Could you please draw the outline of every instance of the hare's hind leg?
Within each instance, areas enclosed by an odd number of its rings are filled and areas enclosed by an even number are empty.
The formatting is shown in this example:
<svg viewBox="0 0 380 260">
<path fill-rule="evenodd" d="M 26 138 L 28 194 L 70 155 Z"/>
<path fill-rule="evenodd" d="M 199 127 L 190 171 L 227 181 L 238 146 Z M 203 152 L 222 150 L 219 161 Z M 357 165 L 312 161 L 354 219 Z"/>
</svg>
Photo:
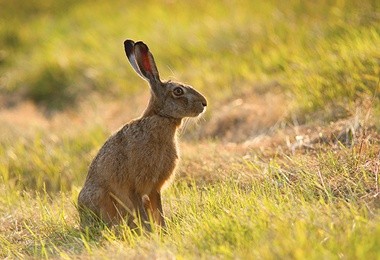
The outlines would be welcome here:
<svg viewBox="0 0 380 260">
<path fill-rule="evenodd" d="M 108 225 L 106 226 L 111 226 L 119 224 L 122 218 L 121 213 L 120 211 L 119 213 L 114 202 L 111 198 L 112 197 L 107 197 L 103 199 L 99 209 L 101 219 Z"/>
<path fill-rule="evenodd" d="M 102 220 L 101 220 L 98 208 L 98 204 L 99 200 L 98 199 L 98 193 L 93 191 L 93 189 L 89 189 L 86 185 L 80 192 L 78 198 L 78 210 L 80 218 L 80 224 L 81 228 L 90 227 L 95 227 L 101 224 Z"/>
<path fill-rule="evenodd" d="M 111 192 L 106 189 L 100 188 L 94 189 L 88 189 L 82 190 L 79 195 L 78 202 L 78 207 L 80 215 L 81 226 L 92 226 L 103 223 L 110 227 L 111 226 L 119 224 L 128 214 L 128 203 L 124 203 Z"/>
<path fill-rule="evenodd" d="M 141 196 L 141 195 L 136 192 L 132 195 L 132 201 L 134 205 L 136 211 L 137 217 L 141 222 L 143 226 L 147 231 L 151 232 L 152 230 L 150 223 L 148 214 L 146 209 L 149 208 L 150 201 L 146 198 L 146 195 Z"/>
<path fill-rule="evenodd" d="M 161 199 L 161 195 L 159 191 L 154 190 L 150 193 L 149 197 L 151 205 L 152 211 L 152 215 L 156 223 L 159 224 L 162 228 L 166 228 L 166 225 L 164 217 Z"/>
<path fill-rule="evenodd" d="M 109 196 L 104 196 L 101 204 L 100 211 L 101 218 L 110 226 L 120 224 L 124 220 L 130 228 L 134 228 L 138 227 L 133 223 L 133 207 L 134 207 L 132 202 L 129 198 L 125 197 L 124 199 L 119 198 L 118 196 L 111 192 L 109 192 Z"/>
<path fill-rule="evenodd" d="M 78 205 L 78 208 L 80 220 L 80 225 L 81 229 L 84 229 L 88 227 L 90 228 L 94 227 L 98 227 L 101 222 L 101 220 L 99 216 L 91 209 L 87 207 L 82 205 Z"/>
</svg>

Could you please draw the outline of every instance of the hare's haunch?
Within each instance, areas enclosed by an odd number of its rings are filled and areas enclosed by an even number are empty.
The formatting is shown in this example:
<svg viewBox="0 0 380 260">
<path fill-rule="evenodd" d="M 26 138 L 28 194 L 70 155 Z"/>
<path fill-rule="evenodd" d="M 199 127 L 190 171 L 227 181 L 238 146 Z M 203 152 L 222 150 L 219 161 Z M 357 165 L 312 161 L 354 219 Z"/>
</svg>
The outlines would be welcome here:
<svg viewBox="0 0 380 260">
<path fill-rule="evenodd" d="M 124 44 L 126 54 L 135 72 L 148 82 L 151 89 L 151 96 L 147 107 L 141 117 L 128 123 L 106 141 L 90 165 L 85 183 L 78 196 L 78 206 L 81 218 L 81 224 L 86 226 L 93 217 L 100 219 L 110 226 L 119 223 L 124 219 L 131 227 L 135 226 L 133 219 L 136 214 L 146 229 L 150 230 L 149 219 L 149 213 L 155 222 L 165 228 L 161 199 L 161 188 L 173 173 L 178 160 L 178 154 L 176 140 L 176 132 L 181 123 L 182 118 L 197 116 L 204 111 L 207 104 L 205 97 L 191 87 L 180 83 L 161 81 L 153 56 L 146 45 L 142 42 L 135 42 L 127 39 Z"/>
</svg>

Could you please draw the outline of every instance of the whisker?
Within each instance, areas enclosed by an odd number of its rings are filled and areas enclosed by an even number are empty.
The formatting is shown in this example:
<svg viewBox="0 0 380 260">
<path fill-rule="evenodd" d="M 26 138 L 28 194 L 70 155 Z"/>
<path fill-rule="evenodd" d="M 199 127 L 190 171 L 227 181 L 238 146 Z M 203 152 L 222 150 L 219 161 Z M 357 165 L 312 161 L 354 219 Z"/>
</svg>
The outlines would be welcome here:
<svg viewBox="0 0 380 260">
<path fill-rule="evenodd" d="M 168 77 L 171 79 L 175 80 L 176 78 L 175 74 L 171 67 L 169 66 L 166 67 L 170 70 L 170 71 L 172 75 Z"/>
<path fill-rule="evenodd" d="M 184 133 L 186 131 L 190 124 L 191 118 L 187 118 L 186 123 L 184 130 Z"/>
<path fill-rule="evenodd" d="M 203 121 L 201 122 L 206 122 L 206 120 L 204 116 L 204 113 L 200 114 L 197 118 L 196 116 L 195 122 L 197 126 L 199 125 L 201 120 Z"/>
<path fill-rule="evenodd" d="M 188 126 L 189 120 L 191 118 L 185 118 L 185 119 L 181 127 L 179 134 L 181 137 L 182 133 L 183 133 L 185 132 Z"/>
</svg>

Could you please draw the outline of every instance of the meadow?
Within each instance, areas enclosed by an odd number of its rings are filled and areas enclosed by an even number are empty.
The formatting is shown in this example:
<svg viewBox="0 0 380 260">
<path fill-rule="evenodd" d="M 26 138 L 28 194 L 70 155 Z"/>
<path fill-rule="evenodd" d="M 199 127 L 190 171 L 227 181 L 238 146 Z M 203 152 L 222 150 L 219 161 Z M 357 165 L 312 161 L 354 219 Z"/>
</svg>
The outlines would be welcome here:
<svg viewBox="0 0 380 260">
<path fill-rule="evenodd" d="M 380 101 L 380 4 L 377 0 L 269 1 L 124 1 L 50 0 L 0 1 L 0 258 L 123 259 L 127 258 L 202 259 L 380 259 Z M 163 193 L 163 203 L 168 225 L 166 232 L 155 231 L 149 235 L 139 235 L 123 225 L 110 229 L 81 231 L 76 206 L 77 196 L 84 182 L 89 164 L 109 135 L 143 112 L 149 97 L 148 85 L 134 73 L 124 54 L 123 41 L 128 38 L 145 41 L 153 53 L 162 78 L 182 81 L 193 86 L 207 97 L 209 106 L 201 118 L 185 121 L 179 135 L 182 158 L 173 182 Z"/>
</svg>

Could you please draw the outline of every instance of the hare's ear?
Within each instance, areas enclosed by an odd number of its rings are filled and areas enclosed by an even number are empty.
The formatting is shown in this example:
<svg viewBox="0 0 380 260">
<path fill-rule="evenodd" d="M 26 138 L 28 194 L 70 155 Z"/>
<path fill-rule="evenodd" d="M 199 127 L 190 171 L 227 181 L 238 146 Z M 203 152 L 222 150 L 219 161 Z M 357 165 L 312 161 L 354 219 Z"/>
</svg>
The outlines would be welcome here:
<svg viewBox="0 0 380 260">
<path fill-rule="evenodd" d="M 125 40 L 124 42 L 124 46 L 127 57 L 131 65 L 138 75 L 142 77 L 143 79 L 148 80 L 141 72 L 136 61 L 134 50 L 134 48 L 135 42 L 131 40 Z"/>
<path fill-rule="evenodd" d="M 153 56 L 149 50 L 149 48 L 141 41 L 134 44 L 134 51 L 135 59 L 137 63 L 139 69 L 142 75 L 146 78 L 151 82 L 160 82 L 159 74 L 154 60 Z"/>
</svg>

